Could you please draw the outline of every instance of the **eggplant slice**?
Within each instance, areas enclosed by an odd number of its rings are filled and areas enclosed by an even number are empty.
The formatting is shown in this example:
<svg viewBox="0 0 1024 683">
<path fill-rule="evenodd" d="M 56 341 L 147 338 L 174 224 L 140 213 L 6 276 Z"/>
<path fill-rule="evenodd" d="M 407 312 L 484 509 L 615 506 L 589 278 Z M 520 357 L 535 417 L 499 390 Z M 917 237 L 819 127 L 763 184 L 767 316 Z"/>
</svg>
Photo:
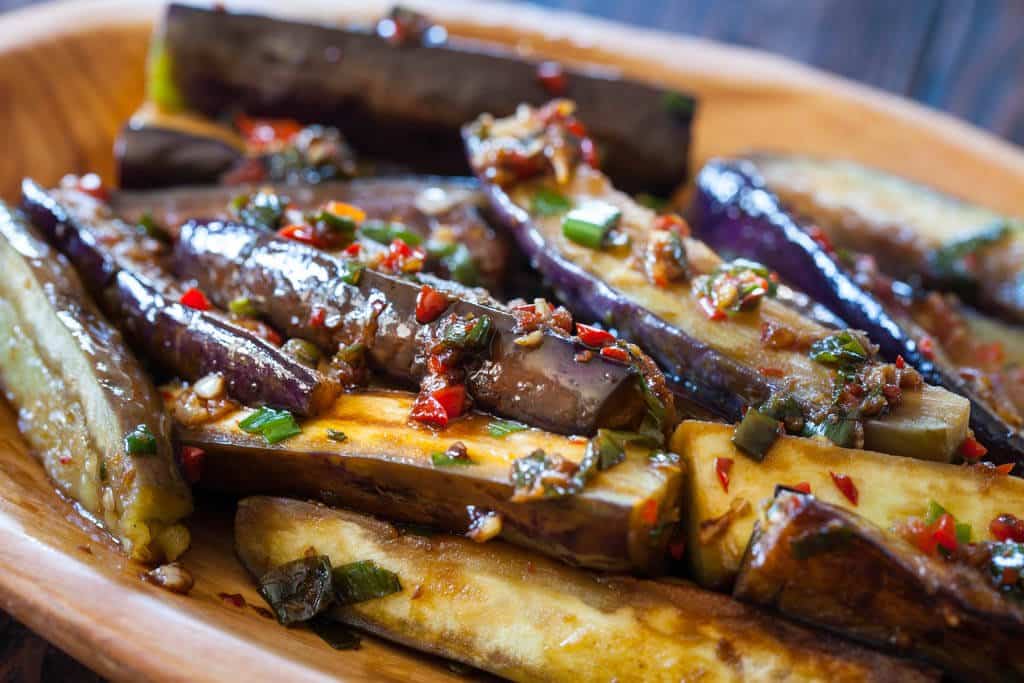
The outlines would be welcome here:
<svg viewBox="0 0 1024 683">
<path fill-rule="evenodd" d="M 885 301 L 842 265 L 827 243 L 823 242 L 811 223 L 794 214 L 766 185 L 756 163 L 744 160 L 716 160 L 709 163 L 698 176 L 696 197 L 691 212 L 695 231 L 716 249 L 758 260 L 779 272 L 781 276 L 856 327 L 867 331 L 885 358 L 894 359 L 899 356 L 918 369 L 927 382 L 943 386 L 971 400 L 971 429 L 988 451 L 987 457 L 995 462 L 1024 463 L 1024 435 L 993 408 L 992 404 L 961 376 L 942 351 L 929 348 L 918 325 L 906 315 L 905 310 Z"/>
<path fill-rule="evenodd" d="M 464 533 L 493 517 L 503 538 L 570 563 L 599 569 L 656 574 L 663 571 L 667 558 L 665 550 L 677 525 L 683 471 L 670 457 L 650 458 L 650 448 L 626 445 L 622 462 L 593 476 L 578 492 L 566 496 L 514 501 L 515 484 L 510 474 L 516 459 L 541 451 L 579 466 L 587 449 L 584 441 L 518 425 L 510 434 L 495 430 L 505 424 L 481 413 L 468 414 L 438 433 L 409 422 L 408 418 L 415 396 L 410 393 L 369 389 L 344 394 L 329 411 L 301 423 L 302 433 L 275 445 L 239 429 L 238 423 L 252 413 L 244 409 L 199 426 L 176 425 L 177 440 L 205 451 L 200 487 L 237 495 L 270 494 L 309 498 L 385 516 L 394 520 Z M 458 457 L 447 457 L 455 443 Z"/>
<path fill-rule="evenodd" d="M 193 510 L 190 492 L 179 474 L 171 449 L 170 424 L 154 386 L 127 350 L 120 334 L 105 320 L 89 298 L 69 262 L 41 238 L 22 215 L 0 204 L 0 363 L 0 383 L 7 398 L 18 411 L 19 428 L 56 485 L 108 530 L 131 558 L 147 563 L 176 559 L 189 545 L 189 531 L 179 522 Z"/>
<path fill-rule="evenodd" d="M 756 307 L 731 314 L 708 310 L 696 285 L 700 276 L 721 272 L 722 260 L 703 243 L 656 227 L 661 218 L 615 189 L 603 174 L 577 159 L 559 156 L 572 149 L 574 120 L 571 103 L 556 101 L 539 110 L 523 107 L 514 118 L 496 120 L 486 115 L 464 129 L 469 156 L 491 202 L 494 214 L 508 228 L 535 266 L 577 316 L 598 319 L 640 345 L 696 401 L 727 421 L 738 421 L 747 406 L 763 406 L 771 399 L 796 400 L 809 425 L 830 409 L 838 376 L 835 368 L 811 359 L 810 341 L 833 336 L 835 332 L 766 295 Z M 950 460 L 967 435 L 968 401 L 942 389 L 926 386 L 904 392 L 903 403 L 886 414 L 865 420 L 863 430 L 864 447 L 927 459 Z M 598 249 L 581 244 L 565 234 L 579 227 L 574 217 L 588 212 L 612 215 L 617 222 Z M 670 233 L 677 236 L 676 279 L 658 283 L 650 267 L 652 251 L 671 241 L 660 239 Z M 784 329 L 794 343 L 807 339 L 807 344 L 773 345 L 765 336 L 768 329 Z"/>
<path fill-rule="evenodd" d="M 238 554 L 243 564 L 257 581 L 277 567 L 304 557 L 311 547 L 336 567 L 367 561 L 395 575 L 402 589 L 385 597 L 331 608 L 326 616 L 414 648 L 460 661 L 515 681 L 547 680 L 562 683 L 597 680 L 677 682 L 683 680 L 815 680 L 875 682 L 888 681 L 912 682 L 937 680 L 934 670 L 885 656 L 786 622 L 724 596 L 702 591 L 685 582 L 656 582 L 623 577 L 603 577 L 554 563 L 501 543 L 478 544 L 447 536 L 422 537 L 406 533 L 374 518 L 294 500 L 258 497 L 242 500 L 234 523 Z"/>
<path fill-rule="evenodd" d="M 869 644 L 930 661 L 965 681 L 1019 681 L 1024 675 L 1024 652 L 1019 645 L 1024 636 L 1024 609 L 994 589 L 988 577 L 977 567 L 924 554 L 906 541 L 871 524 L 854 513 L 789 490 L 780 490 L 750 542 L 734 592 L 738 599 L 777 609 L 782 614 Z"/>
<path fill-rule="evenodd" d="M 553 432 L 592 435 L 598 427 L 636 428 L 647 413 L 641 376 L 633 367 L 598 355 L 588 362 L 577 361 L 577 354 L 586 348 L 572 338 L 546 330 L 536 346 L 522 345 L 514 316 L 487 298 L 433 279 L 428 281 L 447 294 L 449 302 L 444 314 L 427 324 L 417 322 L 417 301 L 423 285 L 412 280 L 367 269 L 353 281 L 349 260 L 242 225 L 216 222 L 185 224 L 175 248 L 175 268 L 180 277 L 192 279 L 220 306 L 237 297 L 247 297 L 265 318 L 287 335 L 306 339 L 330 354 L 350 344 L 363 343 L 371 367 L 405 384 L 418 383 L 428 370 L 423 346 L 429 338 L 439 338 L 451 315 L 490 320 L 495 334 L 484 356 L 468 367 L 467 388 L 479 407 Z M 324 310 L 325 325 L 314 326 L 309 322 L 317 309 Z"/>
<path fill-rule="evenodd" d="M 306 24 L 263 16 L 171 4 L 155 42 L 148 88 L 149 96 L 165 109 L 187 109 L 211 118 L 243 112 L 255 116 L 284 117 L 336 127 L 365 156 L 409 164 L 415 171 L 462 175 L 467 169 L 459 134 L 459 126 L 482 112 L 509 115 L 522 102 L 542 103 L 553 95 L 538 76 L 538 64 L 500 46 L 452 40 L 438 44 L 409 41 L 399 46 L 374 33 L 361 30 Z M 697 106 L 692 97 L 593 69 L 584 71 L 564 68 L 565 91 L 577 100 L 590 120 L 591 130 L 612 176 L 631 189 L 667 195 L 686 178 L 691 123 Z"/>
<path fill-rule="evenodd" d="M 211 374 L 220 374 L 226 382 L 229 396 L 250 404 L 268 404 L 303 415 L 312 414 L 331 403 L 340 390 L 340 385 L 288 355 L 268 341 L 213 310 L 198 310 L 178 303 L 183 289 L 161 270 L 159 260 L 167 248 L 157 240 L 139 235 L 132 227 L 112 217 L 106 204 L 73 189 L 48 192 L 29 179 L 23 182 L 23 206 L 34 223 L 66 254 L 92 293 L 125 332 L 135 349 L 182 379 L 196 380 Z"/>
</svg>

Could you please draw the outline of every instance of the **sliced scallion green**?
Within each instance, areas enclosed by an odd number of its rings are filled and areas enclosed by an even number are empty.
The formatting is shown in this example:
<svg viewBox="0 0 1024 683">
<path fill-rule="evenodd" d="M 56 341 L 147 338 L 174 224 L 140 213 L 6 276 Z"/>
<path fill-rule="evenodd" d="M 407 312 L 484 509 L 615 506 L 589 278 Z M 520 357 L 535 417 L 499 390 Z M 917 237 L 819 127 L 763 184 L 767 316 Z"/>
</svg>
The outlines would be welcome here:
<svg viewBox="0 0 1024 683">
<path fill-rule="evenodd" d="M 401 239 L 410 246 L 418 246 L 423 242 L 423 238 L 418 234 L 411 231 L 403 224 L 376 220 L 366 220 L 359 226 L 359 234 L 366 238 L 388 246 L 394 239 Z"/>
<path fill-rule="evenodd" d="M 531 213 L 543 216 L 552 216 L 564 214 L 572 208 L 572 204 L 569 198 L 559 192 L 546 188 L 542 188 L 533 195 L 531 202 Z"/>
<path fill-rule="evenodd" d="M 487 430 L 490 436 L 497 438 L 504 438 L 510 434 L 529 429 L 526 425 L 515 421 L 507 420 L 496 420 L 491 421 L 488 425 Z"/>
<path fill-rule="evenodd" d="M 581 245 L 594 249 L 600 249 L 609 230 L 616 226 L 621 217 L 621 211 L 616 207 L 608 203 L 597 201 L 591 201 L 570 211 L 564 218 L 562 222 L 563 235 L 569 240 Z"/>
<path fill-rule="evenodd" d="M 469 457 L 457 457 L 445 452 L 435 452 L 431 454 L 432 464 L 436 467 L 463 466 L 471 465 L 475 464 Z"/>
<path fill-rule="evenodd" d="M 127 452 L 132 455 L 149 455 L 157 453 L 157 439 L 146 424 L 140 424 L 131 432 L 125 436 L 125 447 Z"/>
<path fill-rule="evenodd" d="M 248 433 L 260 433 L 268 443 L 274 444 L 301 433 L 301 429 L 290 412 L 271 408 L 263 406 L 238 423 L 239 428 Z"/>
<path fill-rule="evenodd" d="M 342 272 L 339 278 L 347 284 L 354 285 L 358 285 L 361 278 L 362 274 L 366 267 L 362 262 L 347 259 L 342 262 Z"/>
</svg>

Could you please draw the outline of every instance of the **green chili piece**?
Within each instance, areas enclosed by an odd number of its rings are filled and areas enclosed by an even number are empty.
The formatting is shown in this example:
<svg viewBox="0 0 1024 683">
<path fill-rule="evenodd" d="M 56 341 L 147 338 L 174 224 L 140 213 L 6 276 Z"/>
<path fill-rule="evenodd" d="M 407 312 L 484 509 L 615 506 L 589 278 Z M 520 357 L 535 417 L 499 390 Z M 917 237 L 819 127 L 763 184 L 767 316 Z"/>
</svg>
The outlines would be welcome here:
<svg viewBox="0 0 1024 683">
<path fill-rule="evenodd" d="M 488 425 L 487 430 L 490 436 L 497 438 L 503 438 L 513 433 L 521 431 L 527 430 L 528 426 L 515 421 L 505 420 L 496 420 L 491 421 Z"/>
<path fill-rule="evenodd" d="M 157 439 L 148 426 L 144 424 L 140 424 L 131 432 L 125 436 L 125 447 L 127 452 L 132 455 L 149 455 L 157 453 Z"/>
<path fill-rule="evenodd" d="M 597 201 L 591 201 L 567 213 L 562 222 L 563 235 L 569 240 L 586 247 L 597 249 L 601 247 L 608 232 L 617 225 L 621 217 L 621 211 L 613 205 Z"/>
<path fill-rule="evenodd" d="M 572 203 L 568 197 L 556 191 L 546 188 L 542 188 L 533 195 L 531 202 L 531 213 L 543 216 L 549 216 L 562 215 L 571 209 Z"/>
<path fill-rule="evenodd" d="M 763 460 L 767 452 L 779 437 L 778 421 L 756 409 L 750 408 L 735 429 L 732 438 L 732 442 L 739 450 L 752 459 L 759 462 Z"/>
<path fill-rule="evenodd" d="M 234 299 L 229 303 L 228 307 L 231 313 L 246 317 L 257 317 L 259 314 L 259 310 L 255 303 L 248 297 L 243 296 Z"/>
<path fill-rule="evenodd" d="M 399 578 L 395 573 L 380 567 L 370 559 L 335 567 L 332 573 L 335 595 L 340 605 L 347 605 L 387 596 L 401 591 L 402 587 Z"/>
</svg>

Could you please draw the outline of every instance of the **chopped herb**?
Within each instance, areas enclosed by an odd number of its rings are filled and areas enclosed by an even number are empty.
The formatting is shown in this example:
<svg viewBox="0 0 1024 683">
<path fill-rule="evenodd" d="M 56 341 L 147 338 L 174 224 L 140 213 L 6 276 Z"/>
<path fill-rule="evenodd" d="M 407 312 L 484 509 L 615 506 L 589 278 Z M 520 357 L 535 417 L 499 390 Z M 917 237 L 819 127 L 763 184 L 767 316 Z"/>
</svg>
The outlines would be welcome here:
<svg viewBox="0 0 1024 683">
<path fill-rule="evenodd" d="M 488 425 L 487 430 L 490 436 L 497 438 L 502 438 L 516 432 L 527 430 L 528 426 L 518 422 L 509 420 L 496 420 L 491 421 Z"/>
<path fill-rule="evenodd" d="M 321 353 L 318 347 L 307 340 L 298 338 L 289 338 L 281 348 L 284 353 L 294 358 L 306 366 L 315 367 L 321 358 Z"/>
<path fill-rule="evenodd" d="M 148 426 L 144 424 L 139 424 L 133 431 L 126 435 L 125 440 L 125 447 L 127 452 L 132 455 L 149 455 L 157 453 L 157 439 Z"/>
<path fill-rule="evenodd" d="M 473 319 L 457 318 L 451 321 L 445 328 L 442 334 L 444 344 L 449 347 L 468 350 L 485 348 L 489 344 L 493 329 L 493 323 L 489 315 L 483 315 Z"/>
<path fill-rule="evenodd" d="M 510 479 L 514 486 L 513 502 L 524 502 L 541 498 L 556 498 L 579 493 L 595 464 L 578 476 L 581 467 L 557 454 L 547 454 L 543 449 L 536 449 L 528 455 L 517 458 L 511 466 Z"/>
<path fill-rule="evenodd" d="M 723 319 L 726 313 L 734 313 L 755 310 L 765 297 L 775 297 L 778 286 L 778 276 L 765 266 L 759 263 L 745 259 L 736 259 L 730 262 L 720 264 L 712 273 L 695 278 L 693 285 L 694 291 L 702 296 L 702 306 L 706 307 L 706 313 L 714 319 Z"/>
<path fill-rule="evenodd" d="M 976 279 L 976 274 L 967 264 L 967 257 L 1000 241 L 1011 232 L 1011 224 L 1005 220 L 998 220 L 986 228 L 972 235 L 952 241 L 933 251 L 928 258 L 929 268 L 936 278 L 953 281 L 962 286 L 970 286 Z"/>
<path fill-rule="evenodd" d="M 765 455 L 779 437 L 779 424 L 776 419 L 762 412 L 758 409 L 750 408 L 735 429 L 732 438 L 733 444 L 742 452 L 759 463 L 764 459 Z"/>
<path fill-rule="evenodd" d="M 259 309 L 253 301 L 248 297 L 243 296 L 233 299 L 229 304 L 229 309 L 231 313 L 242 316 L 249 317 L 255 317 L 259 315 Z"/>
<path fill-rule="evenodd" d="M 309 621 L 306 626 L 335 650 L 350 650 L 359 649 L 361 644 L 361 638 L 360 634 L 344 624 L 333 620 L 325 616 L 320 616 Z"/>
<path fill-rule="evenodd" d="M 462 244 L 458 244 L 452 254 L 443 260 L 444 265 L 448 271 L 452 279 L 464 285 L 473 286 L 479 284 L 480 278 L 479 270 L 475 259 L 472 254 L 466 246 Z"/>
<path fill-rule="evenodd" d="M 624 461 L 626 456 L 625 446 L 629 439 L 634 435 L 628 432 L 617 432 L 613 430 L 599 429 L 596 435 L 588 442 L 584 457 L 580 465 L 580 473 L 586 473 L 582 476 L 589 478 L 591 466 L 597 471 L 604 471 Z M 647 438 L 641 435 L 636 434 L 639 439 Z"/>
<path fill-rule="evenodd" d="M 169 234 L 158 224 L 150 213 L 146 212 L 140 218 L 136 226 L 136 231 L 143 235 L 166 243 L 171 241 Z"/>
<path fill-rule="evenodd" d="M 868 360 L 868 354 L 861 342 L 847 329 L 815 342 L 810 348 L 809 354 L 811 359 L 822 364 L 835 365 L 844 365 L 854 363 L 861 363 Z"/>
<path fill-rule="evenodd" d="M 346 434 L 342 431 L 329 428 L 326 431 L 326 435 L 328 439 L 333 441 L 340 442 L 345 442 L 348 438 Z"/>
<path fill-rule="evenodd" d="M 350 242 L 354 239 L 357 223 L 352 217 L 339 215 L 330 211 L 323 209 L 308 217 L 312 225 L 321 225 L 325 228 L 338 235 L 344 237 L 346 242 Z"/>
<path fill-rule="evenodd" d="M 247 225 L 268 231 L 273 231 L 279 228 L 285 213 L 286 201 L 275 193 L 262 190 L 250 195 L 241 195 L 232 200 L 230 207 L 240 220 Z"/>
<path fill-rule="evenodd" d="M 808 424 L 804 433 L 808 436 L 817 435 L 824 436 L 840 447 L 848 447 L 852 445 L 856 433 L 856 429 L 859 423 L 856 419 L 848 418 L 832 413 L 818 424 Z"/>
<path fill-rule="evenodd" d="M 597 201 L 590 201 L 566 214 L 562 222 L 562 231 L 564 236 L 571 241 L 586 247 L 597 249 L 601 247 L 608 232 L 617 225 L 621 217 L 621 211 L 616 207 L 608 203 Z"/>
<path fill-rule="evenodd" d="M 401 591 L 402 587 L 398 577 L 395 573 L 380 567 L 371 560 L 366 560 L 335 567 L 332 573 L 335 596 L 340 605 L 347 605 L 387 596 Z"/>
<path fill-rule="evenodd" d="M 310 620 L 325 610 L 333 602 L 332 575 L 329 556 L 324 555 L 310 557 L 305 557 L 284 564 L 264 574 L 259 580 L 259 591 L 273 611 L 279 623 L 286 625 Z"/>
<path fill-rule="evenodd" d="M 239 428 L 248 433 L 260 433 L 268 443 L 274 444 L 301 433 L 301 429 L 292 414 L 286 410 L 279 410 L 263 406 L 238 423 Z"/>
<path fill-rule="evenodd" d="M 853 539 L 853 531 L 843 522 L 839 520 L 831 520 L 824 525 L 798 534 L 790 539 L 790 548 L 792 555 L 795 559 L 802 560 L 827 552 L 832 552 L 843 548 Z"/>
<path fill-rule="evenodd" d="M 411 231 L 404 224 L 375 220 L 365 220 L 358 231 L 361 236 L 384 245 L 388 245 L 396 239 L 400 239 L 410 246 L 414 247 L 422 244 L 423 238 L 417 233 Z"/>
<path fill-rule="evenodd" d="M 362 262 L 349 259 L 342 260 L 342 270 L 340 279 L 347 284 L 352 285 L 358 285 L 361 278 L 362 274 L 366 267 Z"/>
<path fill-rule="evenodd" d="M 562 215 L 571 209 L 572 204 L 569 198 L 559 192 L 545 188 L 542 188 L 533 195 L 531 202 L 531 212 L 538 215 L 545 216 L 551 216 Z"/>
<path fill-rule="evenodd" d="M 447 452 L 435 452 L 431 454 L 432 464 L 436 467 L 463 466 L 472 465 L 476 464 L 467 456 L 466 457 L 451 454 Z"/>
</svg>

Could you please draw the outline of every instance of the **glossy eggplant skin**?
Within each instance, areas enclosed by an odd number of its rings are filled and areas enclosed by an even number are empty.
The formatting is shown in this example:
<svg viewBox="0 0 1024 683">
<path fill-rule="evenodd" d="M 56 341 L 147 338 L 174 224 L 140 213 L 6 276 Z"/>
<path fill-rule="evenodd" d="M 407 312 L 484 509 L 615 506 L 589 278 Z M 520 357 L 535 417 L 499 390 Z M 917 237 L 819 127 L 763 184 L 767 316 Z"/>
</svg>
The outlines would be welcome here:
<svg viewBox="0 0 1024 683">
<path fill-rule="evenodd" d="M 244 150 L 221 139 L 197 134 L 175 128 L 130 122 L 122 128 L 116 142 L 114 151 L 118 166 L 119 186 L 125 189 L 139 189 L 196 184 L 201 185 L 218 183 L 221 177 L 245 157 Z"/>
<path fill-rule="evenodd" d="M 397 47 L 372 33 L 275 19 L 269 17 L 170 5 L 163 24 L 162 41 L 174 88 L 185 106 L 212 117 L 240 108 L 250 115 L 295 118 L 305 122 L 337 126 L 359 153 L 410 164 L 417 171 L 460 175 L 468 170 L 459 135 L 459 126 L 484 112 L 508 116 L 522 102 L 542 103 L 552 96 L 538 80 L 537 65 L 504 48 L 451 43 L 436 46 L 408 45 Z M 566 68 L 567 90 L 587 116 L 591 133 L 604 152 L 606 169 L 627 189 L 667 194 L 686 178 L 691 123 L 697 105 L 691 97 L 624 78 Z"/>
<path fill-rule="evenodd" d="M 774 608 L 786 616 L 820 626 L 857 640 L 930 661 L 965 681 L 1019 681 L 1024 675 L 1024 651 L 1019 646 L 1024 634 L 1024 609 L 998 593 L 979 569 L 924 554 L 900 538 L 877 527 L 852 512 L 822 502 L 810 496 L 782 489 L 756 530 L 748 548 L 734 592 L 739 599 Z"/>
<path fill-rule="evenodd" d="M 988 458 L 996 462 L 1024 463 L 1024 436 L 1007 424 L 966 387 L 966 383 L 953 372 L 936 364 L 923 353 L 917 341 L 872 294 L 860 286 L 848 272 L 806 232 L 804 224 L 785 209 L 777 197 L 766 188 L 755 166 L 746 160 L 719 160 L 710 161 L 698 175 L 696 195 L 690 212 L 691 224 L 696 234 L 715 249 L 756 259 L 777 271 L 785 279 L 833 311 L 853 327 L 867 331 L 885 358 L 892 359 L 901 356 L 920 371 L 926 382 L 942 386 L 971 400 L 971 426 L 977 439 L 989 448 Z"/>
<path fill-rule="evenodd" d="M 23 182 L 23 207 L 32 220 L 58 249 L 67 255 L 93 295 L 112 319 L 116 320 L 134 347 L 165 369 L 184 379 L 194 380 L 212 373 L 224 375 L 230 397 L 252 404 L 267 404 L 303 415 L 313 414 L 332 401 L 341 388 L 251 332 L 232 323 L 220 315 L 187 307 L 172 298 L 172 287 L 151 269 L 144 271 L 135 270 L 132 263 L 99 240 L 94 232 L 99 216 L 90 216 L 80 207 L 70 208 L 31 180 Z"/>
<path fill-rule="evenodd" d="M 427 242 L 439 231 L 447 232 L 446 239 L 466 246 L 479 277 L 479 284 L 493 291 L 499 291 L 504 280 L 510 255 L 510 246 L 506 237 L 489 226 L 482 212 L 484 198 L 475 179 L 432 176 L 396 176 L 345 181 L 329 181 L 314 185 L 276 184 L 243 185 L 230 187 L 193 186 L 151 191 L 123 191 L 114 193 L 111 199 L 111 208 L 130 223 L 147 214 L 174 234 L 187 219 L 228 219 L 230 201 L 240 195 L 267 188 L 288 199 L 290 207 L 303 211 L 312 211 L 333 200 L 355 205 L 366 213 L 367 218 L 400 223 Z M 425 268 L 446 278 L 452 275 L 444 264 L 428 257 Z"/>
<path fill-rule="evenodd" d="M 416 321 L 416 302 L 421 289 L 420 283 L 370 270 L 363 271 L 357 285 L 344 283 L 345 261 L 316 249 L 236 224 L 215 221 L 207 223 L 190 222 L 183 227 L 175 248 L 175 270 L 180 277 L 196 280 L 214 301 L 222 305 L 235 297 L 247 296 L 270 322 L 289 336 L 305 338 L 332 354 L 342 345 L 364 343 L 369 365 L 399 381 L 413 384 L 426 374 L 426 358 L 418 347 L 452 314 L 490 317 L 495 331 L 489 355 L 468 367 L 467 389 L 480 407 L 556 433 L 591 434 L 600 426 L 635 427 L 645 411 L 639 374 L 631 367 L 596 355 L 590 362 L 578 362 L 574 357 L 583 347 L 568 338 L 545 331 L 542 343 L 533 349 L 516 343 L 515 317 L 488 299 L 478 299 L 468 290 L 456 290 L 437 280 L 431 283 L 450 292 L 451 304 L 439 318 L 423 326 Z M 326 325 L 314 326 L 308 322 L 315 309 L 325 309 Z"/>
</svg>

